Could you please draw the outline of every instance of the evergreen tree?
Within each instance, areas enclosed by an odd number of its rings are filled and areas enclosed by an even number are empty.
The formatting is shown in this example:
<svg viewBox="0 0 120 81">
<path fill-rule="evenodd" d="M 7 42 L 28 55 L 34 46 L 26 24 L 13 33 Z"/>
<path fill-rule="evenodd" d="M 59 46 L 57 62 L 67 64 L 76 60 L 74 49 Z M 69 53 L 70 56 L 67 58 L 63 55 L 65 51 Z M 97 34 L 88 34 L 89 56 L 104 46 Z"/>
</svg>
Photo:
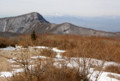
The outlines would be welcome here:
<svg viewBox="0 0 120 81">
<path fill-rule="evenodd" d="M 36 35 L 34 29 L 31 35 L 31 39 L 33 40 L 36 40 Z"/>
</svg>

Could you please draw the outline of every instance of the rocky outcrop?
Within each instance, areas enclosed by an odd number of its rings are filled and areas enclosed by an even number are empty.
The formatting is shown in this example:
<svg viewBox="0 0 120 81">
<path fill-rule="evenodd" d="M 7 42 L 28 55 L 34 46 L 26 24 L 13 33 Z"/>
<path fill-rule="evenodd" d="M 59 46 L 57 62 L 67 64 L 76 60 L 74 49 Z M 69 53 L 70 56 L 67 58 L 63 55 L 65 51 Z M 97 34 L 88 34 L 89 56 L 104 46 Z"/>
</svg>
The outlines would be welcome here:
<svg viewBox="0 0 120 81">
<path fill-rule="evenodd" d="M 101 36 L 112 37 L 117 35 L 120 33 L 115 33 L 109 32 L 99 31 L 87 28 L 85 28 L 73 25 L 73 24 L 68 23 L 58 24 L 59 25 L 50 23 L 42 17 L 39 13 L 34 12 L 32 13 L 31 13 L 19 16 L 14 17 L 2 18 L 0 20 L 0 32 L 6 32 L 4 33 L 8 32 L 17 33 L 24 34 L 31 33 L 34 29 L 36 32 L 37 33 L 42 34 L 47 33 L 62 34 L 68 34 L 79 35 L 94 36 Z"/>
<path fill-rule="evenodd" d="M 39 24 L 44 23 L 50 23 L 44 19 L 41 15 L 35 12 L 34 12 L 32 13 L 31 13 L 19 16 L 15 17 L 11 17 L 5 18 L 0 19 L 0 32 L 9 32 L 20 33 L 24 33 L 28 30 L 34 28 L 34 25 L 36 25 L 36 23 L 41 23 Z"/>
</svg>

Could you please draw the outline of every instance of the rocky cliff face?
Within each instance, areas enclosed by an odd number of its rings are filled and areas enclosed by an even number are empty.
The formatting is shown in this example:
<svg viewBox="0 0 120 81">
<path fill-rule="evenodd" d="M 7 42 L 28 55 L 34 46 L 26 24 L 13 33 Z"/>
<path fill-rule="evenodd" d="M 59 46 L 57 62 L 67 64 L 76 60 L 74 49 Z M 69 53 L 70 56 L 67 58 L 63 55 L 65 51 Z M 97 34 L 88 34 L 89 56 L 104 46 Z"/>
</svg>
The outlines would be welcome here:
<svg viewBox="0 0 120 81">
<path fill-rule="evenodd" d="M 50 23 L 44 19 L 41 15 L 35 12 L 34 12 L 32 13 L 31 13 L 19 16 L 15 17 L 11 17 L 5 18 L 0 19 L 0 32 L 10 32 L 21 33 L 25 33 L 26 31 L 27 30 L 31 28 L 34 28 L 35 23 Z"/>
<path fill-rule="evenodd" d="M 19 33 L 23 34 L 30 33 L 34 30 L 37 32 L 35 33 L 41 33 L 39 34 L 48 33 L 63 34 L 68 34 L 79 35 L 94 36 L 105 36 L 110 37 L 118 35 L 118 33 L 114 33 L 110 32 L 99 31 L 91 29 L 80 27 L 74 25 L 69 23 L 57 24 L 59 25 L 50 23 L 43 18 L 39 13 L 34 12 L 32 13 L 31 13 L 15 17 L 11 17 L 5 18 L 0 19 L 0 32 L 6 32 Z"/>
</svg>

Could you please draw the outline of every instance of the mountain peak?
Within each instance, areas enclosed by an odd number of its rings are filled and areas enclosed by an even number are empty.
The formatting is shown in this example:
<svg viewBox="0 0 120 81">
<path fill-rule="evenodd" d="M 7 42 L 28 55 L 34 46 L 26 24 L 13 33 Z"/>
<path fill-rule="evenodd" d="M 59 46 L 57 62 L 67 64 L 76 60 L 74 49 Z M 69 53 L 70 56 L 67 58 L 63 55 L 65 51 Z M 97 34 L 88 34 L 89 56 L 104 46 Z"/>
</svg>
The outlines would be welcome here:
<svg viewBox="0 0 120 81">
<path fill-rule="evenodd" d="M 31 12 L 33 13 L 30 13 L 18 16 L 13 17 L 1 18 L 0 21 L 0 32 L 12 32 L 23 33 L 23 32 L 28 30 L 31 29 L 31 31 L 34 27 L 35 25 L 36 27 L 37 23 L 42 24 L 40 23 L 44 24 L 42 23 L 48 24 L 49 22 L 43 18 L 43 16 L 36 12 Z"/>
<path fill-rule="evenodd" d="M 20 16 L 26 16 L 24 17 L 30 18 L 36 20 L 38 20 L 42 23 L 50 23 L 48 21 L 44 19 L 42 15 L 37 12 L 33 12 L 26 14 Z"/>
<path fill-rule="evenodd" d="M 80 27 L 77 26 L 70 23 L 66 23 L 68 22 L 62 24 L 54 25 L 51 23 L 50 23 L 43 18 L 43 16 L 36 12 L 31 12 L 33 13 L 30 13 L 14 17 L 12 17 L 4 18 L 0 19 L 0 32 L 6 32 L 4 33 L 8 32 L 17 33 L 25 34 L 30 33 L 34 30 L 36 31 L 36 33 L 44 34 L 45 33 L 63 34 L 71 34 L 76 35 L 91 36 L 103 36 L 110 37 L 118 35 L 119 34 L 108 32 L 99 31 L 91 29 Z"/>
<path fill-rule="evenodd" d="M 24 20 L 25 18 L 26 22 L 28 21 L 30 22 L 36 20 L 37 20 L 41 23 L 50 23 L 45 19 L 44 18 L 41 14 L 40 14 L 37 12 L 32 12 L 30 13 L 29 13 L 17 16 L 10 17 L 0 18 L 0 20 L 12 20 L 10 19 L 15 20 L 13 19 Z"/>
<path fill-rule="evenodd" d="M 37 12 L 32 12 L 30 13 L 24 14 L 25 17 L 27 15 L 37 17 L 39 16 L 43 16 Z M 21 16 L 23 16 L 22 14 Z"/>
</svg>

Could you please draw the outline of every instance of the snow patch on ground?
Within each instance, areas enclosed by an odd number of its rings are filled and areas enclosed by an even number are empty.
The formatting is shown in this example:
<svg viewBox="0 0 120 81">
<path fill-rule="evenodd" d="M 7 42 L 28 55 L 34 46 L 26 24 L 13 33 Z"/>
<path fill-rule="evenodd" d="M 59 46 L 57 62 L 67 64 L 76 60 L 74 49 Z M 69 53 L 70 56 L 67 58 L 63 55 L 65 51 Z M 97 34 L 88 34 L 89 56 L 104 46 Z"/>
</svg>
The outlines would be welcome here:
<svg viewBox="0 0 120 81">
<path fill-rule="evenodd" d="M 14 69 L 14 71 L 8 72 L 0 72 L 0 77 L 11 77 L 16 73 L 25 71 L 22 69 Z"/>
<path fill-rule="evenodd" d="M 0 48 L 0 50 L 16 50 L 16 48 L 14 47 L 9 46 L 5 48 Z"/>
<path fill-rule="evenodd" d="M 11 63 L 15 63 L 17 62 L 12 59 L 7 60 Z"/>
<path fill-rule="evenodd" d="M 107 66 L 112 65 L 116 65 L 116 66 L 120 65 L 120 64 L 113 62 L 104 61 L 96 59 L 90 58 L 70 58 L 69 62 L 67 58 L 68 57 L 64 58 L 60 55 L 65 52 L 67 51 L 63 50 L 60 50 L 56 48 L 51 48 L 43 46 L 36 46 L 34 47 L 28 47 L 29 50 L 29 48 L 45 49 L 50 49 L 55 52 L 56 52 L 57 56 L 56 54 L 56 58 L 52 58 L 56 61 L 54 64 L 56 66 L 62 67 L 62 64 L 58 63 L 61 62 L 61 61 L 66 63 L 68 67 L 79 67 L 78 63 L 76 62 L 81 62 L 82 64 L 83 60 L 84 62 L 85 60 L 87 65 L 85 66 L 89 67 L 89 63 L 93 64 L 91 65 L 96 65 L 96 66 L 100 65 L 104 63 L 104 67 L 103 68 L 105 68 Z M 99 76 L 98 81 L 120 81 L 120 80 L 118 80 L 114 78 L 111 78 L 107 75 L 111 75 L 120 77 L 120 74 L 113 73 L 107 72 L 102 72 L 100 78 Z M 25 70 L 21 68 L 19 69 L 13 69 L 13 71 L 9 72 L 0 72 L 0 77 L 10 77 L 14 74 L 19 72 L 23 72 Z M 0 50 L 14 50 L 23 49 L 27 49 L 27 48 L 23 48 L 18 46 L 19 47 L 12 47 L 11 46 L 4 48 L 0 48 Z M 90 77 L 91 81 L 95 81 L 95 78 L 99 71 L 95 71 L 94 70 L 94 68 L 89 68 L 89 71 L 92 72 L 94 71 L 94 72 L 91 77 L 91 79 Z M 41 56 L 32 56 L 31 59 L 35 59 L 39 58 L 44 59 L 49 58 L 51 57 Z M 17 61 L 13 61 L 17 59 L 15 56 L 14 58 L 7 60 L 11 63 L 15 63 Z M 10 65 L 13 67 L 19 67 L 19 65 Z M 32 66 L 29 66 L 29 68 L 34 67 L 34 65 L 30 65 Z"/>
<path fill-rule="evenodd" d="M 48 49 L 50 47 L 42 46 L 36 46 L 32 47 L 30 46 L 27 48 L 33 48 L 44 49 Z"/>
<path fill-rule="evenodd" d="M 45 59 L 48 57 L 44 56 L 33 56 L 30 58 L 35 59 L 39 59 L 37 58 Z"/>
<path fill-rule="evenodd" d="M 14 74 L 12 72 L 0 72 L 0 77 L 10 77 Z"/>
<path fill-rule="evenodd" d="M 52 48 L 53 51 L 59 53 L 64 53 L 66 51 L 64 50 L 60 50 L 56 48 Z"/>
<path fill-rule="evenodd" d="M 119 74 L 115 74 L 107 72 L 103 72 L 98 80 L 99 81 L 120 81 L 120 80 L 118 80 L 114 78 L 111 78 L 107 75 L 111 74 L 115 76 L 118 75 L 120 76 Z"/>
</svg>

